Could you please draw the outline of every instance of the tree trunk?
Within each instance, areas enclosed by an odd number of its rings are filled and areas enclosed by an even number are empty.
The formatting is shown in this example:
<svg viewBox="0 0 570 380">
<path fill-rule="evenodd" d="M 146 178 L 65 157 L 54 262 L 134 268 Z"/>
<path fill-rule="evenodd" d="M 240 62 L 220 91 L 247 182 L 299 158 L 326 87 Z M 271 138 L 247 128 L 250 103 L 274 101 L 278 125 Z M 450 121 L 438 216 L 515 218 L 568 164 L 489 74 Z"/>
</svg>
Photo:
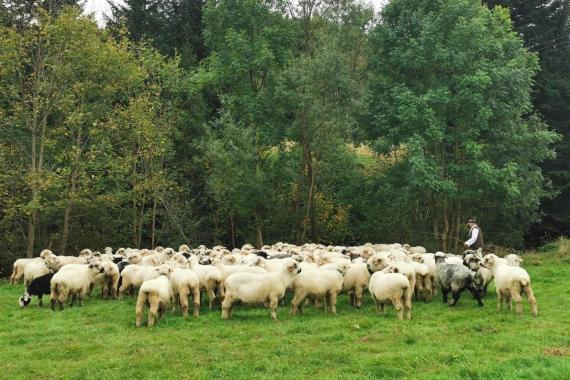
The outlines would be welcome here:
<svg viewBox="0 0 570 380">
<path fill-rule="evenodd" d="M 442 248 L 443 252 L 447 252 L 447 245 L 449 229 L 449 222 L 447 206 L 448 201 L 444 199 L 443 202 L 443 206 L 442 210 L 443 216 L 443 229 L 441 239 L 442 237 Z"/>
<path fill-rule="evenodd" d="M 263 242 L 263 238 L 262 234 L 261 225 L 259 218 L 258 210 L 257 209 L 254 211 L 255 229 L 255 246 L 258 250 L 259 249 L 264 245 Z"/>
<path fill-rule="evenodd" d="M 157 196 L 155 191 L 153 202 L 152 217 L 151 237 L 151 247 L 155 247 L 155 236 L 156 220 L 157 200 Z"/>
<path fill-rule="evenodd" d="M 232 249 L 234 249 L 236 248 L 235 235 L 234 214 L 232 213 L 230 213 L 230 218 L 229 216 L 230 221 L 230 225 L 231 241 L 231 245 Z"/>
</svg>

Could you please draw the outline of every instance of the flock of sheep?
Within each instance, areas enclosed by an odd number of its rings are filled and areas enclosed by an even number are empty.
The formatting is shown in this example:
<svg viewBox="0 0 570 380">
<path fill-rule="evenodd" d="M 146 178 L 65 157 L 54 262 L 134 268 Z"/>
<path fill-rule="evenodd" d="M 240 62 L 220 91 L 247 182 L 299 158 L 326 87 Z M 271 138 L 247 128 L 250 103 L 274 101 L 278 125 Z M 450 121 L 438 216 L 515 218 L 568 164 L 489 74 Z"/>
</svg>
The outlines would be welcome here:
<svg viewBox="0 0 570 380">
<path fill-rule="evenodd" d="M 425 248 L 398 244 L 367 244 L 358 247 L 328 246 L 309 244 L 298 246 L 281 242 L 258 250 L 249 244 L 231 251 L 220 245 L 210 249 L 203 246 L 193 249 L 184 244 L 176 251 L 171 248 L 140 249 L 120 248 L 113 253 L 111 248 L 105 248 L 104 253 L 83 249 L 78 256 L 58 256 L 48 249 L 42 251 L 37 258 L 16 260 L 10 280 L 13 285 L 23 278 L 27 292 L 19 299 L 20 307 L 26 307 L 36 295 L 41 307 L 43 295 L 49 295 L 52 311 L 59 305 L 60 310 L 71 297 L 71 306 L 77 299 L 80 306 L 95 286 L 100 286 L 102 297 L 122 298 L 126 293 L 133 295 L 138 288 L 135 318 L 137 328 L 142 324 L 144 307 L 148 307 L 148 325 L 152 326 L 168 308 L 179 306 L 184 317 L 188 317 L 190 301 L 193 307 L 193 315 L 198 317 L 202 300 L 207 295 L 210 311 L 221 301 L 222 319 L 230 318 L 235 304 L 263 304 L 270 309 L 272 320 L 277 318 L 276 308 L 287 292 L 293 295 L 290 312 L 292 316 L 302 311 L 305 304 L 313 301 L 317 309 L 322 301 L 325 312 L 336 313 L 337 296 L 341 293 L 348 293 L 351 306 L 361 308 L 366 288 L 380 312 L 384 313 L 386 303 L 393 306 L 399 319 L 411 319 L 413 299 L 429 303 L 439 287 L 444 302 L 454 307 L 464 290 L 469 290 L 480 307 L 488 285 L 494 279 L 498 299 L 497 310 L 501 308 L 503 301 L 510 307 L 514 299 L 517 313 L 522 313 L 522 295 L 525 294 L 531 307 L 532 316 L 537 317 L 537 306 L 528 273 L 520 265 L 523 259 L 513 254 L 501 259 L 492 253 L 482 257 L 481 252 L 467 251 L 461 256 L 442 253 L 426 253 Z M 451 292 L 452 300 L 447 300 Z"/>
</svg>

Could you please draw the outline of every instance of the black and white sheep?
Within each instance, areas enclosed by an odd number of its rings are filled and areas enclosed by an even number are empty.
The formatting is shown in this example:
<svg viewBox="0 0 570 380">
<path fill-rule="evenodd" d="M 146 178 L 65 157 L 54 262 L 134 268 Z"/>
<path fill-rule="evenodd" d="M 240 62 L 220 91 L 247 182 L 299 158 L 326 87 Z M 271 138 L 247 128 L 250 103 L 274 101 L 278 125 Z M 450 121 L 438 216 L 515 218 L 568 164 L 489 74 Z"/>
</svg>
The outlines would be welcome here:
<svg viewBox="0 0 570 380">
<path fill-rule="evenodd" d="M 448 294 L 452 292 L 452 300 L 449 304 L 449 306 L 455 306 L 459 300 L 461 292 L 467 289 L 472 293 L 474 298 L 477 300 L 479 306 L 483 306 L 480 293 L 474 283 L 474 274 L 462 264 L 449 264 L 445 262 L 445 255 L 442 253 L 436 253 L 435 258 L 444 303 L 448 303 Z"/>
<path fill-rule="evenodd" d="M 21 308 L 27 307 L 30 303 L 33 295 L 38 297 L 38 306 L 42 307 L 42 299 L 43 295 L 49 295 L 51 291 L 50 286 L 51 279 L 54 275 L 53 273 L 49 273 L 42 276 L 38 277 L 31 281 L 27 288 L 26 292 L 21 296 L 19 300 L 19 304 Z"/>
</svg>

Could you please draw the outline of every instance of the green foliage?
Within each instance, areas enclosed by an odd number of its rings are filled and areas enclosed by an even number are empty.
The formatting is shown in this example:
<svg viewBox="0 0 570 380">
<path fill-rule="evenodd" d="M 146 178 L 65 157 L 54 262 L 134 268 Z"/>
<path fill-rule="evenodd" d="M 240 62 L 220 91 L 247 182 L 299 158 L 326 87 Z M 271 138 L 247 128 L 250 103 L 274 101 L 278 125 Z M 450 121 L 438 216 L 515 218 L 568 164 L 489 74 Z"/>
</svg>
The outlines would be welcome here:
<svg viewBox="0 0 570 380">
<path fill-rule="evenodd" d="M 523 49 L 522 40 L 512 32 L 508 12 L 500 7 L 490 12 L 475 1 L 413 2 L 404 0 L 391 2 L 382 12 L 382 22 L 372 33 L 373 54 L 371 60 L 372 71 L 370 95 L 371 137 L 380 139 L 385 153 L 394 147 L 405 147 L 407 157 L 401 164 L 407 166 L 404 185 L 428 207 L 433 234 L 441 237 L 441 244 L 445 249 L 447 237 L 457 239 L 462 224 L 468 215 L 479 215 L 493 236 L 505 241 L 506 237 L 492 231 L 510 231 L 509 226 L 516 222 L 515 231 L 536 221 L 538 205 L 544 195 L 544 182 L 538 163 L 554 155 L 550 147 L 558 136 L 548 131 L 537 116 L 526 116 L 531 112 L 530 93 L 533 76 L 538 67 L 536 56 Z M 508 239 L 509 244 L 521 244 L 521 235 Z"/>
</svg>

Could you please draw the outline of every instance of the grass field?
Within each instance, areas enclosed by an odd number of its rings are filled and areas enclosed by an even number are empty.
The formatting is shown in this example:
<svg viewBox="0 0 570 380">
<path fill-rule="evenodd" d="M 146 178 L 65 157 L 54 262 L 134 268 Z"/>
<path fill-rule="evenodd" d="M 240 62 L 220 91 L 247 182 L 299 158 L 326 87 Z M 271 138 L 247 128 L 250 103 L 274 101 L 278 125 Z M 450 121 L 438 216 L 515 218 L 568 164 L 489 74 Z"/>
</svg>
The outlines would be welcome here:
<svg viewBox="0 0 570 380">
<path fill-rule="evenodd" d="M 135 299 L 101 300 L 97 294 L 80 307 L 67 308 L 62 312 L 37 307 L 35 299 L 28 309 L 20 310 L 17 303 L 24 285 L 11 286 L 4 281 L 0 285 L 0 379 L 35 378 L 117 379 L 130 378 L 188 378 L 195 379 L 218 378 L 314 378 L 331 379 L 342 378 L 477 379 L 570 379 L 570 252 L 560 252 L 525 255 L 523 264 L 530 273 L 539 308 L 539 317 L 532 320 L 526 300 L 522 318 L 507 310 L 497 314 L 494 288 L 490 289 L 482 309 L 466 292 L 455 309 L 443 305 L 439 297 L 430 304 L 414 303 L 412 321 L 397 321 L 391 308 L 385 317 L 377 314 L 368 295 L 361 310 L 349 308 L 346 296 L 340 297 L 337 316 L 324 315 L 322 311 L 307 306 L 305 313 L 293 319 L 288 316 L 288 306 L 278 309 L 279 322 L 272 322 L 266 309 L 236 306 L 232 320 L 222 322 L 219 310 L 210 312 L 203 308 L 199 318 L 186 320 L 170 313 L 154 328 L 134 328 Z"/>
</svg>

